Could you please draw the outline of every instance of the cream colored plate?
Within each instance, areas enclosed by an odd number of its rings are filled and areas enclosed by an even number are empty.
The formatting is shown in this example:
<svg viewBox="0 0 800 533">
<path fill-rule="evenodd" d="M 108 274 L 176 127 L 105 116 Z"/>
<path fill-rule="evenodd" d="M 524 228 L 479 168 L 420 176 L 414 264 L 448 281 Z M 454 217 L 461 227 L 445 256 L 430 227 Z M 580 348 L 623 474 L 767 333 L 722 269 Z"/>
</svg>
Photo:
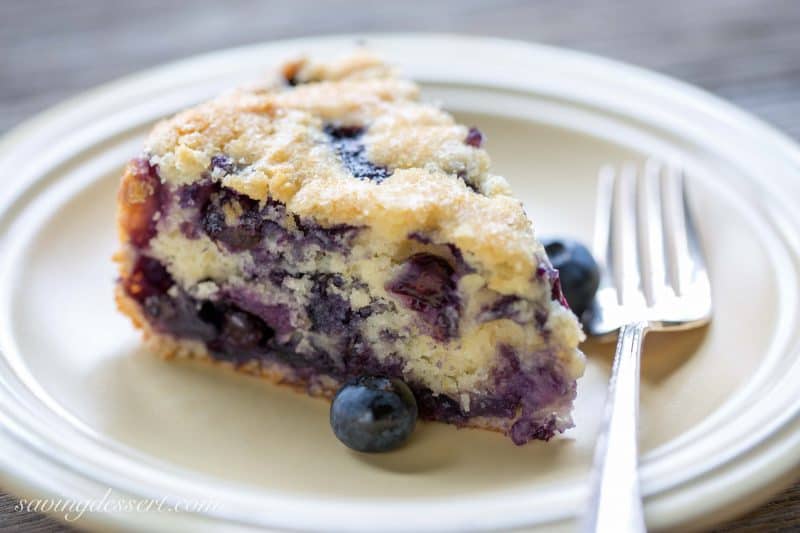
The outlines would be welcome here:
<svg viewBox="0 0 800 533">
<path fill-rule="evenodd" d="M 245 377 L 195 364 L 163 362 L 143 352 L 138 335 L 112 304 L 115 188 L 122 164 L 139 150 L 143 136 L 155 120 L 248 79 L 301 51 L 326 55 L 351 48 L 355 37 L 336 37 L 269 44 L 222 52 L 157 69 L 101 88 L 47 112 L 11 133 L 0 147 L 0 166 L 5 176 L 0 204 L 0 420 L 0 458 L 5 486 L 29 495 L 58 495 L 75 499 L 99 497 L 110 487 L 116 495 L 177 500 L 212 499 L 218 507 L 210 513 L 112 513 L 88 515 L 87 525 L 206 529 L 256 526 L 293 529 L 446 530 L 541 526 L 569 528 L 581 507 L 613 347 L 588 344 L 589 366 L 580 384 L 575 416 L 577 427 L 551 442 L 517 447 L 497 434 L 422 423 L 408 448 L 387 455 L 356 455 L 339 444 L 328 429 L 327 404 Z M 655 528 L 708 524 L 753 505 L 787 482 L 800 457 L 798 295 L 800 158 L 797 146 L 766 126 L 711 96 L 654 74 L 586 55 L 519 43 L 448 36 L 368 36 L 367 42 L 423 85 L 426 98 L 441 101 L 464 122 L 482 127 L 498 173 L 507 176 L 543 235 L 591 236 L 595 171 L 603 164 L 655 157 L 684 160 L 693 177 L 691 186 L 710 263 L 716 308 L 713 324 L 707 330 L 647 339 L 641 413 L 641 474 L 649 524 Z"/>
</svg>

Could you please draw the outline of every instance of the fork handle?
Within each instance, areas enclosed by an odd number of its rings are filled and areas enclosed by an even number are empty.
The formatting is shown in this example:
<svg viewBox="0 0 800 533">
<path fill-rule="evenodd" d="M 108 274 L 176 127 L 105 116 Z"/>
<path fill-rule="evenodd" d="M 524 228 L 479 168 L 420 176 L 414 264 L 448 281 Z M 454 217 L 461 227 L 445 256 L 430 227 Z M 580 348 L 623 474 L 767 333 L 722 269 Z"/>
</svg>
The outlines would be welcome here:
<svg viewBox="0 0 800 533">
<path fill-rule="evenodd" d="M 638 453 L 637 432 L 641 351 L 644 337 L 648 329 L 646 321 L 625 325 L 620 329 L 606 403 L 603 424 L 596 446 L 593 467 L 591 492 L 583 528 L 584 533 L 605 533 L 646 532 L 637 471 Z"/>
</svg>

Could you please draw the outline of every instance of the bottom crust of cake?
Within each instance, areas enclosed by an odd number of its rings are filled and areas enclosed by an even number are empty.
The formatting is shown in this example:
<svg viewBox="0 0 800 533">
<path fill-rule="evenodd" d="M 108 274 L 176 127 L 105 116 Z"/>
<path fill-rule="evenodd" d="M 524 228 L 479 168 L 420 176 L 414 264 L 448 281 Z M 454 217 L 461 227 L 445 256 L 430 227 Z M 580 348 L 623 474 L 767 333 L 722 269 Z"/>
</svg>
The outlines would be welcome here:
<svg viewBox="0 0 800 533">
<path fill-rule="evenodd" d="M 290 387 L 296 391 L 317 398 L 331 400 L 341 385 L 336 379 L 324 377 L 311 383 L 307 380 L 298 377 L 291 366 L 277 361 L 253 361 L 240 365 L 212 357 L 204 343 L 186 339 L 180 339 L 155 331 L 143 315 L 139 304 L 127 294 L 119 284 L 115 290 L 115 298 L 118 309 L 130 318 L 136 327 L 142 330 L 145 343 L 150 351 L 166 360 L 177 358 L 200 361 L 229 368 L 239 372 L 263 379 L 271 383 Z M 507 434 L 519 417 L 510 418 L 475 416 L 455 425 L 460 428 L 473 428 L 494 431 L 500 433 Z M 545 432 L 562 431 L 567 428 L 552 427 L 542 428 Z"/>
</svg>

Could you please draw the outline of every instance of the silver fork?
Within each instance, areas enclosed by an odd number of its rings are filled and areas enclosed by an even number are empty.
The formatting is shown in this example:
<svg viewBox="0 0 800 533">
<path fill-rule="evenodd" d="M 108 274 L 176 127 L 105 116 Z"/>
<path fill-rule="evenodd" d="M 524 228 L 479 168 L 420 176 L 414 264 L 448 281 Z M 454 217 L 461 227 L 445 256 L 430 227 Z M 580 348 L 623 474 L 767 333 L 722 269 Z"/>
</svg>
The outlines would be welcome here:
<svg viewBox="0 0 800 533">
<path fill-rule="evenodd" d="M 619 172 L 608 166 L 599 174 L 594 250 L 601 272 L 601 281 L 586 329 L 591 336 L 608 337 L 618 330 L 617 344 L 602 428 L 596 445 L 590 497 L 582 528 L 587 532 L 637 532 L 646 530 L 637 471 L 637 428 L 641 349 L 647 331 L 685 330 L 706 324 L 711 319 L 712 305 L 710 285 L 700 244 L 688 206 L 683 169 L 650 160 L 640 169 L 631 164 L 623 166 Z"/>
</svg>

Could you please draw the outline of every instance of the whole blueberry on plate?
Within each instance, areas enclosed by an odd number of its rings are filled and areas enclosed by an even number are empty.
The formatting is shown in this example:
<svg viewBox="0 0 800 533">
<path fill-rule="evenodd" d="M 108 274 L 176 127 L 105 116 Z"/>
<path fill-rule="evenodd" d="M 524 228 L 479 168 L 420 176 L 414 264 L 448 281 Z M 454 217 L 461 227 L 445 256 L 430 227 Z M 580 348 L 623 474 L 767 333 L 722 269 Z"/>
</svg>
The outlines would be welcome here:
<svg viewBox="0 0 800 533">
<path fill-rule="evenodd" d="M 404 382 L 398 379 L 366 376 L 358 378 L 345 384 L 337 393 L 332 403 L 330 413 L 330 422 L 333 430 L 338 439 L 351 449 L 362 452 L 383 452 L 398 448 L 406 441 L 413 431 L 418 414 L 416 402 L 412 392 Z"/>
<path fill-rule="evenodd" d="M 559 272 L 559 277 L 563 293 L 573 312 L 579 317 L 589 308 L 591 304 L 599 285 L 599 273 L 598 266 L 589 250 L 582 244 L 574 240 L 568 239 L 542 239 L 547 254 L 552 264 Z"/>
</svg>

